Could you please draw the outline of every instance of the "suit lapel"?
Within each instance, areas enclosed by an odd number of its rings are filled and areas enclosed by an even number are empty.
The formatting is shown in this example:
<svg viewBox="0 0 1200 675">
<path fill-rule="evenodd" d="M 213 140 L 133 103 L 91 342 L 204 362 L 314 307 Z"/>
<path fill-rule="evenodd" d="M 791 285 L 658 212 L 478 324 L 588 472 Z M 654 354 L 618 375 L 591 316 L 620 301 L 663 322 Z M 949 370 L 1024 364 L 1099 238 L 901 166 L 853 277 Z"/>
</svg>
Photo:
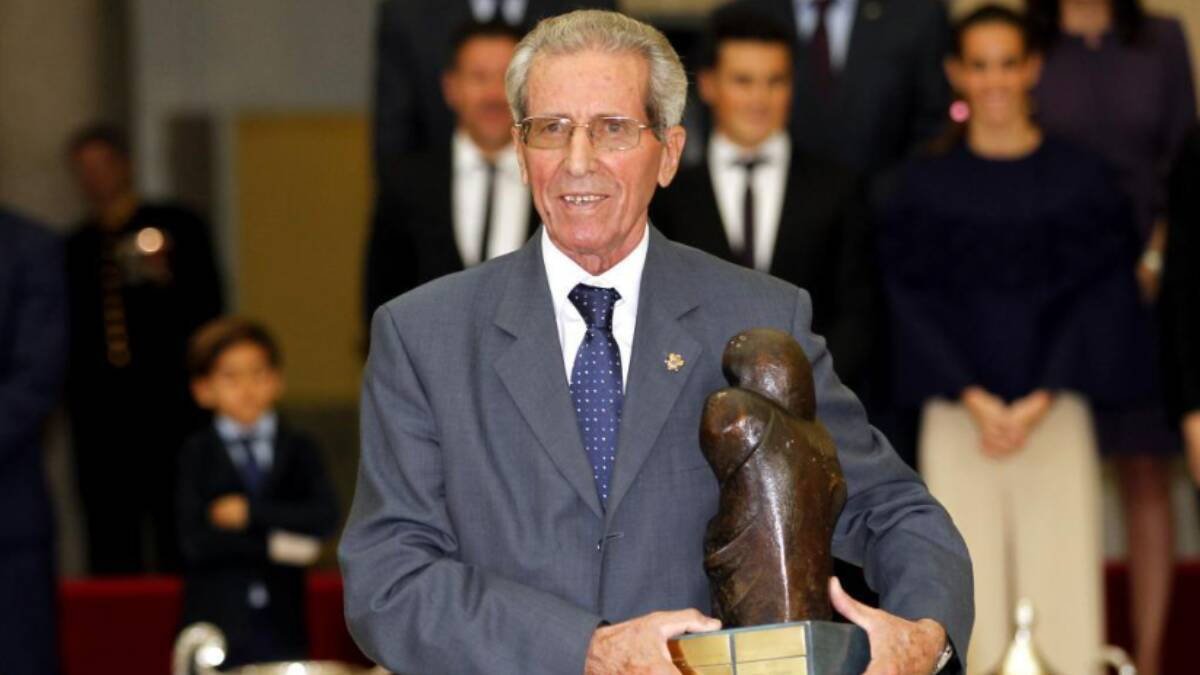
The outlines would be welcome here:
<svg viewBox="0 0 1200 675">
<path fill-rule="evenodd" d="M 812 206 L 806 203 L 808 195 L 804 194 L 804 169 L 802 156 L 794 151 L 790 158 L 784 191 L 782 208 L 769 270 L 771 275 L 791 280 L 796 276 L 793 270 L 801 259 L 802 252 L 798 250 L 806 238 L 804 230 L 809 224 L 808 216 Z"/>
<path fill-rule="evenodd" d="M 697 247 L 709 252 L 728 261 L 734 261 L 734 257 L 718 205 L 709 162 L 707 158 L 697 166 L 691 192 L 696 211 L 694 224 Z"/>
<path fill-rule="evenodd" d="M 434 236 L 445 262 L 441 267 L 448 272 L 461 270 L 465 268 L 461 251 L 459 250 L 455 234 L 453 190 L 455 175 L 453 144 L 448 142 L 443 153 L 436 153 L 426 169 L 434 179 L 427 187 L 426 198 L 430 201 L 427 212 L 437 230 Z M 445 214 L 445 218 L 439 218 L 436 214 Z"/>
<path fill-rule="evenodd" d="M 263 477 L 259 492 L 265 495 L 274 494 L 277 484 L 285 473 L 286 466 L 291 460 L 291 454 L 292 445 L 289 441 L 289 434 L 282 420 L 278 425 L 272 443 L 272 451 L 270 467 Z"/>
<path fill-rule="evenodd" d="M 599 518 L 603 516 L 591 469 L 581 441 L 565 372 L 549 288 L 541 255 L 541 236 L 534 236 L 517 255 L 509 281 L 498 306 L 495 321 L 496 325 L 515 339 L 495 362 L 494 368 L 518 409 L 559 471 L 578 493 L 580 497 Z"/>
<path fill-rule="evenodd" d="M 617 509 L 656 443 L 659 434 L 694 368 L 686 364 L 697 364 L 704 348 L 681 324 L 679 319 L 700 304 L 692 292 L 695 282 L 663 236 L 651 227 L 649 248 L 642 279 L 636 327 L 620 428 L 617 455 L 607 510 L 610 517 Z M 677 370 L 670 370 L 665 363 L 673 353 L 682 358 L 683 366 Z"/>
</svg>

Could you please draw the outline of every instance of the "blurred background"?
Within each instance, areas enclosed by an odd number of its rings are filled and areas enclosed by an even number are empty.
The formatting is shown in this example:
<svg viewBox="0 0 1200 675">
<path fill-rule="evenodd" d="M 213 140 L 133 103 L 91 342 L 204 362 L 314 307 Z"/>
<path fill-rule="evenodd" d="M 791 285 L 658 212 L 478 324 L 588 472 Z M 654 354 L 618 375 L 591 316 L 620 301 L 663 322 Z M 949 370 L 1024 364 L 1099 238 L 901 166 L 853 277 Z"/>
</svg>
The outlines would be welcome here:
<svg viewBox="0 0 1200 675">
<path fill-rule="evenodd" d="M 149 199 L 170 199 L 189 206 L 209 224 L 226 310 L 258 319 L 276 335 L 286 359 L 287 387 L 279 407 L 285 417 L 317 439 L 344 518 L 353 494 L 357 455 L 357 401 L 367 339 L 363 308 L 365 254 L 375 200 L 372 135 L 378 1 L 371 0 L 0 0 L 0 202 L 66 235 L 87 215 L 87 204 L 77 188 L 67 159 L 67 143 L 80 128 L 101 121 L 127 131 L 136 191 Z M 84 582 L 89 576 L 85 527 L 75 477 L 68 417 L 60 410 L 51 416 L 45 458 L 55 517 L 57 567 L 63 580 Z M 718 3 L 711 0 L 620 0 L 620 10 L 664 28 L 685 57 L 694 52 L 707 16 Z M 1181 454 L 1170 460 L 1170 490 L 1178 560 L 1200 559 L 1200 533 L 1194 487 Z M 1106 467 L 1103 552 L 1116 565 L 1127 554 L 1123 514 L 1112 468 Z M 1200 3 L 1195 0 L 1144 0 L 1145 9 L 1177 17 L 1188 34 L 1194 73 L 1200 65 Z M 1179 594 L 1189 589 L 1186 612 L 1200 614 L 1200 569 L 1176 581 Z M 946 0 L 949 15 L 958 17 L 981 4 L 979 0 Z M 85 620 L 121 616 L 120 605 L 101 604 Z M 63 668 L 73 673 L 104 672 L 69 657 Z M 318 569 L 334 570 L 332 545 L 326 545 Z M 100 649 L 95 644 L 65 635 L 80 649 Z M 337 612 L 328 621 L 341 622 L 336 600 L 320 611 Z M 65 619 L 84 618 L 64 605 Z M 313 643 L 318 651 L 345 648 Z"/>
</svg>

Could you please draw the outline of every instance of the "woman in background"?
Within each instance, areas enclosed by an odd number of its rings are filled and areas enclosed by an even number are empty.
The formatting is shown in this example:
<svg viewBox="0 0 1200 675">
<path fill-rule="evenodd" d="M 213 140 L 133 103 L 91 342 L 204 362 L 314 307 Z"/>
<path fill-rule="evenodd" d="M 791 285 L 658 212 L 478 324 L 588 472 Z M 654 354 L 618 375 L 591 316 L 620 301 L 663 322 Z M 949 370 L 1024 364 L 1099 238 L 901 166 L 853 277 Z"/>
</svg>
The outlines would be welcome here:
<svg viewBox="0 0 1200 675">
<path fill-rule="evenodd" d="M 1166 245 L 1166 176 L 1182 141 L 1196 117 L 1190 57 L 1182 28 L 1176 20 L 1148 15 L 1137 0 L 1029 0 L 1035 42 L 1045 53 L 1043 78 L 1035 91 L 1036 116 L 1043 129 L 1094 151 L 1110 163 L 1133 206 L 1140 237 L 1135 243 L 1136 270 L 1145 309 L 1137 319 L 1150 327 Z M 1097 418 L 1101 451 L 1115 459 L 1125 509 L 1136 664 L 1141 675 L 1158 675 L 1173 572 L 1173 536 L 1166 461 L 1178 450 L 1178 441 L 1166 424 L 1160 398 L 1151 397 L 1117 409 L 1099 409 Z M 1150 371 L 1156 368 L 1153 346 L 1144 354 L 1126 354 Z"/>
<path fill-rule="evenodd" d="M 1092 402 L 1118 403 L 1128 394 L 1143 395 L 1150 382 L 1122 364 L 1126 350 L 1146 347 L 1132 318 L 1138 310 L 1131 241 L 1135 239 L 1127 204 L 1100 158 L 1045 134 L 1031 119 L 1030 93 L 1038 78 L 1041 59 L 1031 49 L 1023 17 L 1006 8 L 985 5 L 959 23 L 946 73 L 969 107 L 969 118 L 934 154 L 906 164 L 881 222 L 880 251 L 891 315 L 897 400 L 922 409 L 918 460 L 930 488 L 951 513 L 971 552 L 975 573 L 976 622 L 967 660 L 969 674 L 996 668 L 1011 638 L 1009 617 L 1018 598 L 1030 597 L 1040 614 L 1038 643 L 1055 671 L 1074 674 L 1097 673 L 1102 633 L 1102 563 L 1098 457 L 1090 412 Z"/>
</svg>

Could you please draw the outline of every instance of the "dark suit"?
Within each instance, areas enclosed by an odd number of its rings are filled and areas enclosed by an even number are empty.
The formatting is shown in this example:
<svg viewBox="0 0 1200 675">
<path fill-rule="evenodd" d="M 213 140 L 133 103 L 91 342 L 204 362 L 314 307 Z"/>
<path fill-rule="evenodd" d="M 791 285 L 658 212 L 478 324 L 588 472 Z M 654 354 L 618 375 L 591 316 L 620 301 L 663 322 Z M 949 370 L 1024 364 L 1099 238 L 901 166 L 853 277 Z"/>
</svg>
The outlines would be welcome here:
<svg viewBox="0 0 1200 675">
<path fill-rule="evenodd" d="M 1185 143 L 1170 182 L 1170 203 L 1168 243 L 1160 309 L 1163 319 L 1164 375 L 1168 410 L 1175 425 L 1183 415 L 1200 410 L 1200 279 L 1200 199 L 1195 190 L 1200 181 L 1200 127 L 1196 127 Z"/>
<path fill-rule="evenodd" d="M 211 621 L 225 632 L 229 646 L 228 664 L 307 657 L 305 610 L 305 569 L 274 563 L 268 557 L 267 539 L 269 531 L 280 530 L 321 538 L 331 533 L 337 522 L 336 499 L 318 449 L 309 438 L 280 423 L 274 440 L 272 465 L 256 495 L 250 496 L 250 524 L 244 532 L 234 532 L 216 528 L 210 521 L 209 508 L 216 498 L 233 493 L 247 493 L 240 474 L 220 436 L 213 427 L 192 436 L 181 451 L 178 485 L 179 540 L 186 571 L 182 625 L 200 621 Z M 269 600 L 264 608 L 254 609 L 248 603 L 249 587 L 257 581 L 265 586 Z"/>
<path fill-rule="evenodd" d="M 440 151 L 414 154 L 394 160 L 392 172 L 399 187 L 384 194 L 379 216 L 375 219 L 367 246 L 364 284 L 365 292 L 364 307 L 367 320 L 386 301 L 433 279 L 464 269 L 464 263 L 455 238 L 452 195 L 453 171 L 450 144 L 446 143 Z M 539 223 L 539 216 L 530 204 L 528 232 L 533 233 Z"/>
<path fill-rule="evenodd" d="M 812 331 L 827 338 L 840 378 L 855 388 L 864 379 L 872 347 L 873 323 L 878 310 L 876 272 L 864 195 L 857 177 L 836 165 L 801 154 L 794 154 L 790 161 L 781 216 L 769 273 L 810 292 L 813 303 Z M 697 165 L 681 169 L 670 186 L 655 195 L 651 208 L 651 221 L 671 240 L 695 247 L 729 261 L 736 262 L 719 211 L 707 160 Z"/>
<path fill-rule="evenodd" d="M 835 89 L 828 103 L 818 93 L 807 46 L 797 31 L 794 74 L 795 88 L 791 114 L 793 140 L 798 149 L 829 158 L 872 176 L 907 155 L 914 147 L 938 134 L 946 124 L 950 92 L 941 66 L 950 41 L 945 5 L 939 0 L 859 0 L 843 70 L 835 73 Z M 743 0 L 796 30 L 797 23 L 793 0 Z"/>
<path fill-rule="evenodd" d="M 67 315 L 65 278 L 60 241 L 54 235 L 17 215 L 0 209 L 0 599 L 0 647 L 5 673 L 34 675 L 57 672 L 54 566 L 52 551 L 53 526 L 45 479 L 41 445 L 43 424 L 60 396 L 67 344 Z"/>
<path fill-rule="evenodd" d="M 965 653 L 972 620 L 972 582 L 967 551 L 946 513 L 867 421 L 862 406 L 835 376 L 823 340 L 811 333 L 809 296 L 794 286 L 669 241 L 651 228 L 642 280 L 615 463 L 606 506 L 601 506 L 572 405 L 539 236 L 515 252 L 423 286 L 383 306 L 375 317 L 362 401 L 362 452 L 354 505 L 339 548 L 348 627 L 365 654 L 394 672 L 546 675 L 582 672 L 591 635 L 602 620 L 617 622 L 660 609 L 710 608 L 709 586 L 702 561 L 705 527 L 717 509 L 718 484 L 698 445 L 702 402 L 711 391 L 727 386 L 720 359 L 728 338 L 749 327 L 772 327 L 792 332 L 812 361 L 819 415 L 834 439 L 850 495 L 832 539 L 834 555 L 864 568 L 885 609 L 906 618 L 931 617 L 945 626 L 958 653 Z M 685 365 L 675 371 L 663 364 L 672 353 Z"/>
<path fill-rule="evenodd" d="M 173 493 L 176 452 L 188 435 L 203 425 L 205 418 L 191 400 L 184 361 L 188 338 L 199 326 L 220 313 L 222 293 L 207 226 L 192 211 L 170 204 L 144 204 L 115 232 L 104 231 L 94 222 L 86 222 L 68 239 L 67 252 L 71 313 L 71 356 L 67 389 L 79 490 L 88 532 L 89 571 L 94 574 L 135 574 L 150 570 L 175 571 L 179 567 Z M 116 299 L 130 359 L 120 366 L 110 360 L 107 315 Z M 162 248 L 149 254 L 136 248 L 136 237 L 144 228 L 157 228 L 165 238 Z M 144 557 L 148 524 L 155 565 Z M 115 293 L 104 292 L 105 277 L 115 281 Z"/>
</svg>

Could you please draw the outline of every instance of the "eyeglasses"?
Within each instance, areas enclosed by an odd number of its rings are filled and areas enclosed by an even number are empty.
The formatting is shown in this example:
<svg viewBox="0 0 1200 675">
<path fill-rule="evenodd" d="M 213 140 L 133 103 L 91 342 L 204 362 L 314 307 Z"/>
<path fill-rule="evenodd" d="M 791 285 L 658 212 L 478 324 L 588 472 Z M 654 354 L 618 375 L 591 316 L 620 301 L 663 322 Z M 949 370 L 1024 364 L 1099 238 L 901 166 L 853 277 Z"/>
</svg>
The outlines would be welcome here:
<svg viewBox="0 0 1200 675">
<path fill-rule="evenodd" d="M 635 119 L 621 116 L 607 116 L 603 115 L 594 117 L 588 123 L 575 123 L 570 118 L 553 116 L 537 116 L 525 118 L 514 126 L 520 130 L 522 142 L 530 148 L 541 149 L 561 149 L 568 145 L 575 128 L 583 128 L 587 130 L 589 139 L 597 150 L 618 151 L 631 150 L 639 145 L 642 130 L 654 128 Z"/>
</svg>

